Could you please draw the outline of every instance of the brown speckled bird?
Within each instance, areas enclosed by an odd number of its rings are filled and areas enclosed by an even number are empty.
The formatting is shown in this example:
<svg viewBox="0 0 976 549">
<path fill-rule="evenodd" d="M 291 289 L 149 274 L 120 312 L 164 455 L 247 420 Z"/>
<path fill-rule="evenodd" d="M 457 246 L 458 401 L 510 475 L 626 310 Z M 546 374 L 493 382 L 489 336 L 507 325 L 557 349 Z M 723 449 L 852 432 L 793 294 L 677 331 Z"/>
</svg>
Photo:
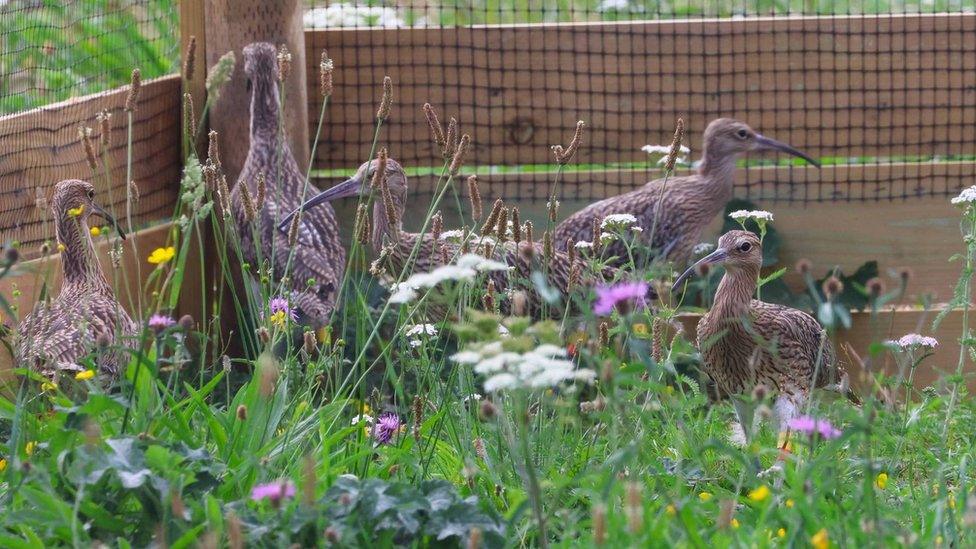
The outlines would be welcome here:
<svg viewBox="0 0 976 549">
<path fill-rule="evenodd" d="M 761 242 L 756 235 L 748 231 L 734 230 L 722 236 L 715 251 L 700 260 L 681 275 L 674 283 L 673 290 L 678 291 L 686 279 L 702 265 L 724 264 L 726 271 L 718 287 L 711 310 L 701 318 L 697 328 L 697 337 L 706 372 L 723 392 L 730 395 L 749 394 L 759 384 L 775 395 L 774 413 L 781 431 L 785 431 L 789 421 L 802 410 L 812 390 L 821 387 L 844 392 L 853 400 L 854 396 L 849 391 L 847 374 L 837 362 L 832 344 L 820 324 L 807 313 L 785 306 L 767 303 L 754 299 L 762 260 Z M 745 430 L 751 427 L 751 418 L 744 417 L 742 402 L 733 398 L 740 421 Z"/>
<path fill-rule="evenodd" d="M 390 221 L 381 192 L 377 189 L 373 205 L 371 245 L 378 254 L 387 246 L 385 254 L 387 271 L 397 277 L 408 265 L 410 257 L 419 240 L 421 244 L 413 260 L 413 269 L 420 272 L 428 272 L 445 263 L 445 254 L 450 262 L 462 254 L 460 243 L 442 240 L 436 243 L 432 234 L 407 233 L 402 230 L 408 187 L 407 176 L 399 163 L 392 159 L 387 159 L 385 185 L 388 189 L 394 212 L 393 224 Z M 567 254 L 555 251 L 547 269 L 543 269 L 544 252 L 541 244 L 522 242 L 518 251 L 511 240 L 494 246 L 492 258 L 513 267 L 515 272 L 494 271 L 488 274 L 498 292 L 505 292 L 510 286 L 510 277 L 514 275 L 528 280 L 534 272 L 546 271 L 548 284 L 565 297 L 573 291 L 573 282 L 570 281 L 573 261 Z M 367 196 L 372 192 L 371 177 L 379 161 L 374 160 L 361 165 L 353 177 L 309 199 L 301 208 L 306 211 L 324 202 L 359 195 Z M 528 315 L 539 316 L 542 310 L 542 299 L 532 285 L 528 286 Z M 595 282 L 592 276 L 586 276 L 582 259 L 576 259 L 580 268 L 579 279 L 575 283 L 587 286 Z M 608 268 L 601 273 L 600 282 L 613 280 L 618 274 L 616 269 Z M 485 249 L 481 246 L 472 246 L 472 252 L 481 254 Z M 289 223 L 291 215 L 280 223 L 282 228 Z M 446 247 L 446 252 L 441 251 L 442 245 Z M 501 308 L 507 312 L 507 304 Z M 480 240 L 474 236 L 475 244 Z"/>
<path fill-rule="evenodd" d="M 305 178 L 293 156 L 282 128 L 277 77 L 277 50 L 270 43 L 253 43 L 244 48 L 245 69 L 251 93 L 250 148 L 239 178 L 231 194 L 231 207 L 241 241 L 242 255 L 255 273 L 261 264 L 268 263 L 273 270 L 271 279 L 277 286 L 289 267 L 287 290 L 302 315 L 300 321 L 318 328 L 327 325 L 335 305 L 339 286 L 343 276 L 346 254 L 339 238 L 338 227 L 333 209 L 329 205 L 303 216 L 290 244 L 288 226 L 281 230 L 276 229 L 278 221 L 301 204 L 304 198 L 319 193 L 311 184 L 305 189 Z M 260 189 L 259 180 L 263 176 L 266 189 Z"/>
<path fill-rule="evenodd" d="M 94 186 L 82 180 L 66 180 L 58 183 L 51 201 L 57 240 L 64 247 L 61 256 L 63 280 L 60 292 L 55 299 L 36 304 L 34 310 L 26 316 L 20 325 L 15 343 L 17 363 L 37 371 L 51 379 L 55 379 L 59 371 L 75 373 L 87 369 L 81 360 L 100 347 L 94 357 L 100 374 L 109 378 L 117 377 L 129 356 L 119 347 L 129 343 L 122 340 L 135 332 L 137 327 L 120 305 L 97 260 L 88 223 L 89 216 L 95 214 L 110 222 L 124 238 L 114 218 L 94 203 Z"/>
<path fill-rule="evenodd" d="M 642 232 L 639 237 L 653 252 L 679 264 L 687 262 L 694 246 L 700 242 L 702 232 L 732 197 L 736 161 L 745 152 L 757 150 L 778 150 L 800 157 L 819 167 L 815 160 L 788 145 L 760 135 L 746 124 L 736 120 L 724 118 L 712 121 L 705 130 L 702 159 L 696 173 L 690 176 L 669 178 L 666 185 L 664 179 L 654 180 L 633 191 L 594 203 L 575 213 L 558 225 L 555 232 L 555 241 L 560 250 L 564 250 L 568 242 L 591 241 L 593 233 L 593 223 L 613 214 L 630 214 L 635 216 Z M 618 240 L 604 247 L 603 257 L 616 257 L 618 266 L 627 259 L 625 243 Z M 652 228 L 655 235 L 650 243 Z"/>
</svg>

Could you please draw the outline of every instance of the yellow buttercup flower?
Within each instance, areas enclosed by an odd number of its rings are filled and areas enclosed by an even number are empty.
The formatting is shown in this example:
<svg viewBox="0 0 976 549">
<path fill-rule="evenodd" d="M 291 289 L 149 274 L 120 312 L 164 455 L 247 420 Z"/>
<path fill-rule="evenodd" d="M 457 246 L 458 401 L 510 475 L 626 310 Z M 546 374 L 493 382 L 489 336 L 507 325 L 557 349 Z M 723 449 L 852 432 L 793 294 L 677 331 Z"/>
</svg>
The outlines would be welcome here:
<svg viewBox="0 0 976 549">
<path fill-rule="evenodd" d="M 698 497 L 702 502 L 706 502 L 712 499 L 713 495 L 711 493 L 705 492 L 701 492 Z"/>
<path fill-rule="evenodd" d="M 79 381 L 83 381 L 93 379 L 96 373 L 90 369 L 86 370 L 80 372 L 75 375 L 75 379 Z"/>
<path fill-rule="evenodd" d="M 7 460 L 5 459 L 0 458 L 0 473 L 1 473 L 6 470 L 7 464 Z"/>
<path fill-rule="evenodd" d="M 633 332 L 637 335 L 642 336 L 646 336 L 648 333 L 648 328 L 647 324 L 643 323 L 635 323 L 633 326 Z"/>
<path fill-rule="evenodd" d="M 766 485 L 762 485 L 757 488 L 751 491 L 748 495 L 749 499 L 755 502 L 759 502 L 763 501 L 769 497 L 771 493 L 770 489 Z"/>
<path fill-rule="evenodd" d="M 76 208 L 68 209 L 67 212 L 70 217 L 77 217 L 81 215 L 83 213 L 84 209 L 84 205 L 80 205 Z"/>
<path fill-rule="evenodd" d="M 944 536 L 938 535 L 935 540 L 935 544 L 938 546 L 941 546 L 944 540 L 943 537 Z"/>
<path fill-rule="evenodd" d="M 675 506 L 671 504 L 668 504 L 666 508 L 666 514 L 673 517 L 677 514 L 677 511 Z"/>
<path fill-rule="evenodd" d="M 779 528 L 777 532 L 777 536 L 780 538 L 785 538 L 786 536 L 786 532 L 785 528 Z"/>
<path fill-rule="evenodd" d="M 827 531 L 826 528 L 822 529 L 812 536 L 810 541 L 812 546 L 816 549 L 827 549 L 830 545 Z"/>
<path fill-rule="evenodd" d="M 271 324 L 280 328 L 284 327 L 287 322 L 287 314 L 283 311 L 279 311 L 270 315 L 269 318 Z"/>
<path fill-rule="evenodd" d="M 877 475 L 876 479 L 875 484 L 878 489 L 883 490 L 887 487 L 888 483 L 888 476 L 886 472 L 882 472 Z"/>
<path fill-rule="evenodd" d="M 57 249 L 59 252 L 63 252 L 66 248 L 64 244 L 59 242 L 57 245 Z"/>
<path fill-rule="evenodd" d="M 736 518 L 732 518 L 730 522 L 730 524 L 733 529 L 737 529 L 741 526 L 739 522 Z"/>
<path fill-rule="evenodd" d="M 33 454 L 36 448 L 38 443 L 35 441 L 30 441 L 32 442 L 28 442 L 25 446 L 25 453 L 29 456 Z"/>
<path fill-rule="evenodd" d="M 43 382 L 40 387 L 42 392 L 52 392 L 57 390 L 57 385 L 53 383 L 49 382 Z"/>
<path fill-rule="evenodd" d="M 950 492 L 948 501 L 948 505 L 951 509 L 955 509 L 956 507 L 956 501 L 954 495 Z"/>
<path fill-rule="evenodd" d="M 793 508 L 795 504 L 794 500 L 790 499 L 787 499 L 785 502 L 786 507 L 789 508 Z"/>
<path fill-rule="evenodd" d="M 147 261 L 152 264 L 162 264 L 171 260 L 175 255 L 175 249 L 172 245 L 168 247 L 155 249 L 148 257 Z"/>
<path fill-rule="evenodd" d="M 101 233 L 102 232 L 100 227 L 96 226 L 92 226 L 89 230 L 92 237 L 98 237 Z"/>
</svg>

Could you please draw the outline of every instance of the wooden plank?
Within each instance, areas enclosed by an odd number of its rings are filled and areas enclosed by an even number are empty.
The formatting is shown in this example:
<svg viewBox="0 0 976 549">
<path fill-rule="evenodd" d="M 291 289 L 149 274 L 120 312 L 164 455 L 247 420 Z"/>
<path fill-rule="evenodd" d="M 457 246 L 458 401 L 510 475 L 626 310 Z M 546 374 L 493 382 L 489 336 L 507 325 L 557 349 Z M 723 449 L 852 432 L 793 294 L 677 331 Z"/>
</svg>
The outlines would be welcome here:
<svg viewBox="0 0 976 549">
<path fill-rule="evenodd" d="M 173 223 L 167 222 L 130 234 L 123 247 L 122 261 L 118 270 L 113 267 L 108 254 L 111 243 L 102 237 L 96 240 L 96 252 L 103 271 L 112 284 L 118 274 L 117 295 L 121 304 L 134 318 L 138 320 L 136 292 L 144 288 L 154 266 L 147 263 L 146 258 L 153 249 L 166 246 Z M 16 307 L 17 319 L 9 319 L 5 313 L 0 313 L 0 320 L 15 327 L 24 316 L 32 310 L 42 288 L 45 284 L 56 292 L 62 282 L 60 254 L 53 255 L 19 263 L 14 272 L 0 279 L 0 294 Z M 191 239 L 191 249 L 186 263 L 184 281 L 176 316 L 188 313 L 199 320 L 204 297 L 199 278 L 200 268 L 195 239 Z M 12 358 L 0 348 L 0 373 L 10 368 Z M 131 245 L 133 238 L 140 253 L 139 257 L 134 256 Z M 126 291 L 126 286 L 133 291 L 131 301 Z M 143 294 L 144 303 L 149 301 L 149 294 Z"/>
<path fill-rule="evenodd" d="M 438 165 L 421 108 L 424 101 L 433 104 L 444 120 L 455 115 L 474 141 L 470 162 L 485 165 L 551 163 L 549 145 L 568 142 L 576 119 L 588 122 L 584 146 L 576 161 L 597 163 L 644 160 L 641 145 L 669 143 L 677 116 L 686 118 L 690 148 L 700 153 L 701 133 L 709 120 L 723 115 L 743 119 L 766 134 L 797 146 L 816 156 L 874 156 L 971 154 L 976 144 L 976 56 L 971 55 L 976 14 L 773 18 L 496 26 L 459 28 L 339 29 L 306 31 L 310 110 L 319 110 L 315 64 L 323 47 L 336 60 L 336 88 L 316 166 L 337 167 L 363 162 L 368 153 L 382 77 L 389 74 L 395 82 L 395 108 L 381 138 L 395 156 L 410 164 Z"/>
<path fill-rule="evenodd" d="M 882 273 L 908 266 L 916 273 L 909 291 L 913 299 L 929 293 L 936 301 L 948 301 L 960 267 L 947 259 L 965 249 L 959 234 L 959 211 L 941 194 L 971 183 L 976 177 L 976 162 L 898 164 L 826 167 L 822 169 L 777 167 L 738 169 L 735 196 L 747 196 L 759 206 L 775 213 L 774 227 L 781 233 L 784 244 L 780 254 L 783 265 L 792 267 L 799 258 L 809 258 L 821 274 L 836 265 L 849 274 L 866 261 L 877 260 Z M 586 196 L 598 199 L 628 191 L 659 175 L 659 171 L 625 171 L 566 172 L 561 175 L 560 218 L 566 217 L 591 201 Z M 479 174 L 481 194 L 486 205 L 498 197 L 520 207 L 522 217 L 543 224 L 547 198 L 554 173 Z M 424 176 L 411 178 L 410 208 L 427 209 L 436 177 Z M 851 179 L 868 181 L 873 191 L 905 197 L 897 200 L 879 201 L 864 198 L 869 192 L 857 187 L 851 196 L 837 191 L 838 183 Z M 716 218 L 705 235 L 713 241 L 721 226 L 721 219 Z M 445 212 L 455 209 L 453 196 L 450 192 L 442 203 Z M 468 210 L 466 185 L 459 184 L 463 207 Z M 315 182 L 321 188 L 328 188 L 339 178 Z M 790 269 L 786 282 L 796 285 L 800 282 Z M 346 222 L 355 213 L 340 209 Z M 775 182 L 794 180 L 792 188 Z"/>
<path fill-rule="evenodd" d="M 867 359 L 872 344 L 895 339 L 909 333 L 918 333 L 935 337 L 939 343 L 932 356 L 923 361 L 916 371 L 913 385 L 918 390 L 930 386 L 941 387 L 946 376 L 955 374 L 958 363 L 960 347 L 959 338 L 963 332 L 962 325 L 963 312 L 959 310 L 950 311 L 937 330 L 932 330 L 932 323 L 939 311 L 908 310 L 882 311 L 878 316 L 873 318 L 869 312 L 852 313 L 852 329 L 839 331 L 833 341 L 838 350 L 842 344 L 849 343 L 862 359 Z M 885 376 L 898 377 L 900 366 L 889 351 L 877 357 L 868 365 L 874 373 L 884 372 Z M 855 363 L 851 363 L 844 351 L 838 351 L 838 356 L 847 366 L 853 384 L 862 388 L 866 386 L 865 372 Z M 976 366 L 971 357 L 967 355 L 963 368 L 969 392 L 976 391 Z M 694 334 L 700 314 L 683 314 L 678 316 L 685 328 L 685 334 Z"/>
<path fill-rule="evenodd" d="M 180 30 L 181 58 L 185 67 L 186 62 L 185 58 L 191 38 L 195 41 L 194 71 L 189 79 L 184 82 L 183 93 L 190 93 L 194 102 L 194 115 L 199 125 L 207 125 L 201 118 L 206 100 L 207 52 L 207 33 L 205 4 L 204 0 L 184 0 L 179 4 L 180 14 Z M 205 129 L 200 131 L 195 143 L 198 150 L 202 151 L 207 141 Z M 187 75 L 181 75 L 185 80 Z"/>
<path fill-rule="evenodd" d="M 89 179 L 96 185 L 99 203 L 113 211 L 124 224 L 126 188 L 126 114 L 123 109 L 128 86 L 117 89 L 50 105 L 22 113 L 0 117 L 0 140 L 4 145 L 0 152 L 0 226 L 3 240 L 19 241 L 25 258 L 37 257 L 39 244 L 54 237 L 49 211 L 36 208 L 37 197 L 49 197 L 58 181 L 71 178 Z M 138 106 L 134 114 L 133 147 L 133 175 L 139 189 L 140 199 L 133 207 L 133 223 L 137 226 L 170 216 L 177 195 L 181 166 L 179 135 L 180 121 L 180 80 L 178 76 L 168 76 L 143 83 Z M 106 182 L 102 166 L 94 178 L 79 138 L 78 126 L 96 127 L 95 114 L 104 109 L 111 111 L 111 145 L 107 153 L 110 185 Z M 97 129 L 92 133 L 97 145 L 99 133 Z"/>
</svg>

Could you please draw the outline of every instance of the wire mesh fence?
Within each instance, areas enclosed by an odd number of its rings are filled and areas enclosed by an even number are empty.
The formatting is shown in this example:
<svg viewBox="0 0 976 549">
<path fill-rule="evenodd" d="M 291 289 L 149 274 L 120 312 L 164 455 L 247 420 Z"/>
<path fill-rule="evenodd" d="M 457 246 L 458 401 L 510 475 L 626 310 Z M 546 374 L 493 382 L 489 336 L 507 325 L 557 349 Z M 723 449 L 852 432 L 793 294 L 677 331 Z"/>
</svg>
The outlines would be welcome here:
<svg viewBox="0 0 976 549">
<path fill-rule="evenodd" d="M 428 101 L 446 118 L 454 115 L 475 142 L 468 171 L 498 174 L 510 199 L 538 197 L 539 176 L 520 175 L 555 169 L 548 147 L 568 141 L 577 119 L 587 121 L 585 144 L 571 169 L 592 174 L 593 183 L 565 189 L 570 197 L 588 201 L 632 189 L 634 177 L 616 178 L 608 169 L 644 170 L 648 180 L 660 175 L 655 157 L 641 150 L 644 145 L 668 145 L 677 117 L 685 118 L 692 161 L 700 154 L 702 131 L 711 119 L 728 115 L 746 121 L 763 133 L 792 144 L 833 167 L 810 175 L 800 162 L 766 155 L 745 159 L 746 164 L 794 166 L 790 169 L 748 170 L 740 177 L 740 196 L 793 201 L 861 201 L 949 195 L 976 177 L 976 57 L 970 54 L 976 30 L 976 2 L 778 2 L 758 0 L 710 2 L 664 2 L 625 0 L 579 0 L 554 2 L 435 2 L 367 5 L 314 0 L 305 15 L 310 68 L 323 48 L 337 61 L 337 88 L 316 163 L 324 175 L 365 161 L 380 80 L 390 74 L 397 86 L 397 108 L 381 137 L 393 155 L 422 174 L 435 171 L 440 162 L 429 141 L 421 106 Z"/>
</svg>

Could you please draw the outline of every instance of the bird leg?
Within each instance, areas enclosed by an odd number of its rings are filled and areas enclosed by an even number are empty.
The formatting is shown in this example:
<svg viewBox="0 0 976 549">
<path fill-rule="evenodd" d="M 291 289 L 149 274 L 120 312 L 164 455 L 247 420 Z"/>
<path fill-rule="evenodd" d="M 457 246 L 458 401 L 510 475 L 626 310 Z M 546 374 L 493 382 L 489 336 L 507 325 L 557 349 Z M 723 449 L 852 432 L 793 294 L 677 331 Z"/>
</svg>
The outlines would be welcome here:
<svg viewBox="0 0 976 549">
<path fill-rule="evenodd" d="M 805 395 L 798 395 L 780 394 L 774 402 L 774 415 L 777 425 L 778 438 L 777 445 L 779 452 L 775 462 L 771 467 L 760 473 L 759 477 L 775 476 L 775 487 L 780 487 L 783 480 L 782 474 L 786 457 L 791 451 L 789 422 L 797 416 L 802 403 L 805 399 Z"/>
</svg>

